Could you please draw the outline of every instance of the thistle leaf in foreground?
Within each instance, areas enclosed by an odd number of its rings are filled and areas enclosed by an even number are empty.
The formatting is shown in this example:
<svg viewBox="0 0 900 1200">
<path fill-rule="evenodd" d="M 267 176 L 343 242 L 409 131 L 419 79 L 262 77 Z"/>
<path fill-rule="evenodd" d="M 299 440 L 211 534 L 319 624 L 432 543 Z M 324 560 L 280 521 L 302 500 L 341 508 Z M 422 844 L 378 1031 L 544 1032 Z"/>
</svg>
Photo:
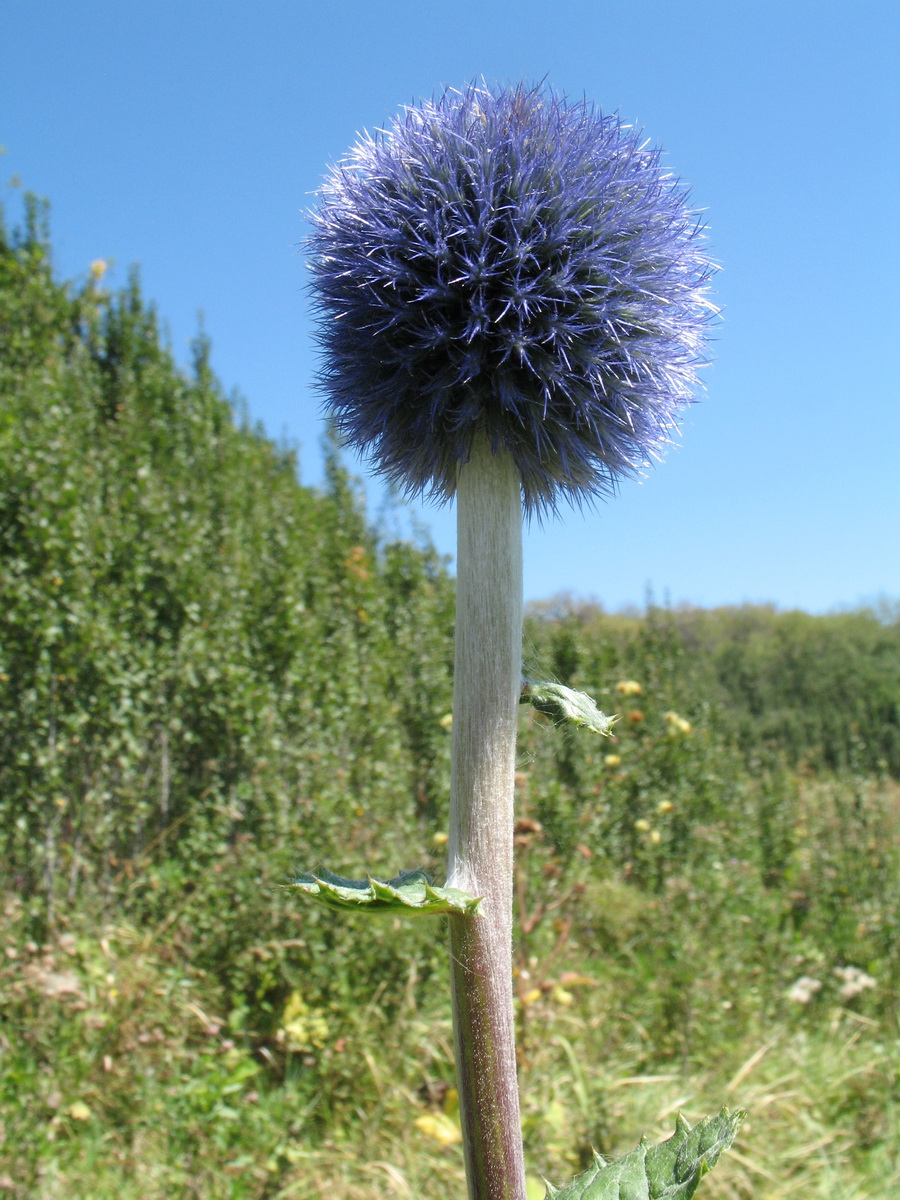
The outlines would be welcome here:
<svg viewBox="0 0 900 1200">
<path fill-rule="evenodd" d="M 692 1129 L 679 1113 L 674 1136 L 659 1145 L 649 1146 L 643 1142 L 623 1159 L 608 1163 L 597 1155 L 595 1165 L 564 1188 L 558 1189 L 547 1183 L 546 1200 L 686 1200 L 694 1194 L 702 1177 L 714 1166 L 721 1153 L 731 1146 L 744 1114 L 723 1109 L 717 1116 L 703 1119 Z"/>
<path fill-rule="evenodd" d="M 613 725 L 619 718 L 606 716 L 597 706 L 593 699 L 585 693 L 576 691 L 559 684 L 524 680 L 520 702 L 529 703 L 538 711 L 560 724 L 572 724 L 609 737 Z"/>
<path fill-rule="evenodd" d="M 330 908 L 343 911 L 362 911 L 403 915 L 438 915 L 453 914 L 474 915 L 481 900 L 455 888 L 433 887 L 427 874 L 419 870 L 406 871 L 387 881 L 369 876 L 359 881 L 342 877 L 323 869 L 316 874 L 301 873 L 287 886 L 296 888 Z"/>
</svg>

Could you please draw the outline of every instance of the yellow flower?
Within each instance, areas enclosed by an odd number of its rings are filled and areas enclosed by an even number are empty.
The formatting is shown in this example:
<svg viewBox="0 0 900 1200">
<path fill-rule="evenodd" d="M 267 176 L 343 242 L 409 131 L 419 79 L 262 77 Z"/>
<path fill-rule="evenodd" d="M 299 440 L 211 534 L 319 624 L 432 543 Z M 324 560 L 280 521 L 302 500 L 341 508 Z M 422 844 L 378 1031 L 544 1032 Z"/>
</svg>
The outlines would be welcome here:
<svg viewBox="0 0 900 1200">
<path fill-rule="evenodd" d="M 649 831 L 651 827 L 649 821 L 643 818 L 634 821 L 634 827 L 636 831 L 644 833 Z"/>
<path fill-rule="evenodd" d="M 623 696 L 636 696 L 641 695 L 643 690 L 641 684 L 634 680 L 624 680 L 617 683 L 615 689 L 617 693 Z"/>
<path fill-rule="evenodd" d="M 444 1147 L 461 1142 L 462 1138 L 459 1122 L 454 1120 L 443 1113 L 425 1114 L 417 1118 L 414 1123 L 420 1131 Z"/>
<path fill-rule="evenodd" d="M 299 992 L 294 990 L 288 998 L 282 1017 L 282 1027 L 288 1048 L 294 1051 L 311 1050 L 323 1046 L 329 1037 L 329 1028 L 322 1010 L 309 1007 Z"/>
<path fill-rule="evenodd" d="M 107 262 L 102 259 L 94 259 L 90 265 L 90 274 L 93 282 L 98 282 L 102 279 L 108 268 Z"/>
<path fill-rule="evenodd" d="M 670 737 L 676 737 L 680 735 L 686 735 L 692 732 L 692 724 L 672 711 L 664 713 L 664 719 L 669 727 L 668 732 Z"/>
<path fill-rule="evenodd" d="M 617 754 L 609 754 L 604 757 L 605 766 L 616 767 L 620 765 L 622 761 L 621 756 Z"/>
<path fill-rule="evenodd" d="M 668 800 L 662 800 L 657 807 L 657 812 L 664 815 L 671 813 L 674 809 L 674 804 Z"/>
</svg>

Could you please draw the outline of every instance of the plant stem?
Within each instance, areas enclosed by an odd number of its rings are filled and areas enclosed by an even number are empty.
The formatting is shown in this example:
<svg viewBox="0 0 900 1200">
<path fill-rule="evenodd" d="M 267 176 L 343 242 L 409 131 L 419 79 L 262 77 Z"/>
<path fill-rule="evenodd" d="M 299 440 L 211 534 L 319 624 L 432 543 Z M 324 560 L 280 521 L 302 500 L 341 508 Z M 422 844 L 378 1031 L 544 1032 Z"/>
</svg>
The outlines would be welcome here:
<svg viewBox="0 0 900 1200">
<path fill-rule="evenodd" d="M 456 1057 L 464 1147 L 470 1200 L 525 1200 L 525 1182 L 516 1070 L 512 977 L 513 800 L 517 715 L 521 686 L 522 595 L 522 516 L 520 478 L 509 454 L 492 455 L 486 436 L 475 440 L 469 462 L 460 469 L 457 495 L 458 517 L 457 588 L 452 777 L 448 884 L 483 898 L 477 917 L 450 917 L 450 951 Z"/>
</svg>

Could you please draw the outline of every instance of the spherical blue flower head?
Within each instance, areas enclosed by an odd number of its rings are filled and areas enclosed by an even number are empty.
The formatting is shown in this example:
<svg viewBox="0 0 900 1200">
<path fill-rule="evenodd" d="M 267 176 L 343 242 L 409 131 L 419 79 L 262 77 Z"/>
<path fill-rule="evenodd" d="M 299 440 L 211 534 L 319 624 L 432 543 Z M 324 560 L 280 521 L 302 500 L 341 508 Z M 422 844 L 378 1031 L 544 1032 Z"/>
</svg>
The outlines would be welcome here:
<svg viewBox="0 0 900 1200">
<path fill-rule="evenodd" d="M 713 267 L 703 248 L 702 230 L 682 188 L 661 169 L 659 152 L 645 145 L 639 132 L 583 103 L 571 104 L 542 89 L 519 87 L 491 92 L 473 86 L 407 110 L 377 136 L 365 135 L 325 179 L 309 240 L 328 406 L 343 436 L 409 492 L 431 491 L 449 497 L 477 432 L 487 432 L 494 451 L 509 450 L 520 472 L 526 510 L 553 509 L 564 496 L 580 500 L 608 492 L 619 476 L 636 473 L 668 442 L 681 408 L 694 393 L 713 306 L 704 295 Z"/>
</svg>

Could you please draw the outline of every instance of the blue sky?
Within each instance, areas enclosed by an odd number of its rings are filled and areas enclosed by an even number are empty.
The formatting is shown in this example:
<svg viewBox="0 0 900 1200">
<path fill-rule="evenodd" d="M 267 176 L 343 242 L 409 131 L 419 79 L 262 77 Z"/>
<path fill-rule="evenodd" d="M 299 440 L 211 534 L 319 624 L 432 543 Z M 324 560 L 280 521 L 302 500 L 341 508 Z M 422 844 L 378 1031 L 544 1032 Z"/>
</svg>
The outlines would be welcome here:
<svg viewBox="0 0 900 1200">
<path fill-rule="evenodd" d="M 113 283 L 124 283 L 129 264 L 140 263 L 145 293 L 158 304 L 178 360 L 186 362 L 200 309 L 213 342 L 213 364 L 227 389 L 237 388 L 270 434 L 299 444 L 303 482 L 321 481 L 319 398 L 313 384 L 316 363 L 300 241 L 306 208 L 328 162 L 340 156 L 361 129 L 381 125 L 399 106 L 479 77 L 502 82 L 541 80 L 641 125 L 707 215 L 724 319 L 717 331 L 706 396 L 687 413 L 682 437 L 663 465 L 590 513 L 571 512 L 526 534 L 526 597 L 536 600 L 564 590 L 615 607 L 642 603 L 649 586 L 657 599 L 708 605 L 762 600 L 818 612 L 884 595 L 900 598 L 900 234 L 900 82 L 900 5 L 894 0 L 487 0 L 437 4 L 418 1 L 156 0 L 141 5 L 105 0 L 2 0 L 0 24 L 0 193 L 10 219 L 20 210 L 11 177 L 50 200 L 57 272 L 82 278 L 96 257 L 114 261 Z M 418 512 L 443 553 L 454 553 L 454 513 L 427 507 Z M 359 463 L 374 515 L 383 504 L 380 486 Z M 393 513 L 386 519 L 404 530 L 410 514 Z"/>
</svg>

